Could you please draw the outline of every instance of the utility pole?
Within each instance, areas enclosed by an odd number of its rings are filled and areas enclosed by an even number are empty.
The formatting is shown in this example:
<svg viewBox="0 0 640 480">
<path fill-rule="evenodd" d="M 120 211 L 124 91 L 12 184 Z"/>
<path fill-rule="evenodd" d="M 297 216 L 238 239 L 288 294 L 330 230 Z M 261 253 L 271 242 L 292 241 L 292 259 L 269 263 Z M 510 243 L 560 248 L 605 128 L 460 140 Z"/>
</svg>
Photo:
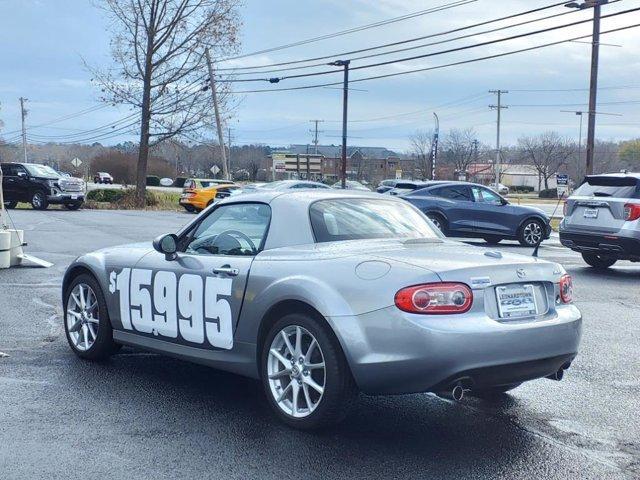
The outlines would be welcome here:
<svg viewBox="0 0 640 480">
<path fill-rule="evenodd" d="M 228 153 L 227 159 L 228 165 L 229 174 L 231 175 L 231 134 L 232 128 L 228 127 L 227 131 L 228 135 L 227 139 Z"/>
<path fill-rule="evenodd" d="M 586 175 L 593 175 L 593 165 L 595 146 L 595 131 L 597 100 L 598 71 L 599 61 L 600 31 L 601 6 L 610 2 L 607 0 L 586 0 L 581 5 L 576 2 L 567 3 L 564 7 L 582 9 L 593 8 L 593 23 L 592 44 L 590 77 L 589 100 L 588 125 L 586 155 Z"/>
<path fill-rule="evenodd" d="M 23 160 L 26 164 L 27 160 L 27 146 L 26 127 L 25 122 L 27 114 L 27 110 L 25 109 L 24 104 L 28 99 L 21 97 L 19 99 L 20 103 L 21 113 L 22 135 L 23 156 Z"/>
<path fill-rule="evenodd" d="M 209 79 L 209 83 L 211 90 L 214 107 L 215 118 L 220 149 L 222 160 L 222 165 L 223 177 L 225 180 L 229 180 L 229 170 L 227 162 L 222 126 L 219 110 L 217 95 L 215 81 L 213 66 L 210 55 L 209 48 L 205 47 L 205 54 L 208 67 Z"/>
<path fill-rule="evenodd" d="M 310 122 L 315 124 L 314 132 L 313 130 L 312 133 L 314 133 L 314 138 L 313 142 L 314 146 L 314 154 L 318 155 L 318 133 L 322 133 L 318 129 L 318 124 L 324 122 L 324 120 L 310 120 Z"/>
<path fill-rule="evenodd" d="M 342 190 L 346 188 L 346 176 L 347 154 L 347 129 L 348 107 L 348 93 L 349 71 L 350 60 L 339 60 L 328 64 L 332 66 L 340 66 L 344 67 L 343 96 L 342 143 L 341 186 Z"/>
<path fill-rule="evenodd" d="M 431 151 L 431 180 L 436 180 L 436 163 L 438 150 L 439 130 L 439 119 L 436 113 L 434 111 L 433 114 L 435 121 L 435 127 Z"/>
<path fill-rule="evenodd" d="M 495 178 L 495 185 L 496 191 L 498 190 L 500 181 L 501 165 L 500 135 L 501 123 L 501 110 L 509 107 L 505 106 L 502 106 L 501 95 L 509 92 L 506 90 L 490 90 L 488 93 L 497 94 L 497 105 L 490 105 L 489 108 L 497 110 L 497 123 L 496 146 Z"/>
</svg>

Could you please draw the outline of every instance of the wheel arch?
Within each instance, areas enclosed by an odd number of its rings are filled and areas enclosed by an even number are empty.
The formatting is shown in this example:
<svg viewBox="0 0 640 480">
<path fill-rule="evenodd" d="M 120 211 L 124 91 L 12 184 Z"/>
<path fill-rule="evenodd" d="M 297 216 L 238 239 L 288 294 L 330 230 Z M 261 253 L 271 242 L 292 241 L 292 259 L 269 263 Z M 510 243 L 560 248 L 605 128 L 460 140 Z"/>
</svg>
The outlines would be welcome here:
<svg viewBox="0 0 640 480">
<path fill-rule="evenodd" d="M 295 313 L 308 315 L 326 326 L 331 335 L 340 349 L 346 361 L 347 359 L 344 346 L 329 321 L 314 307 L 310 304 L 302 300 L 292 298 L 280 300 L 269 308 L 261 318 L 256 339 L 256 365 L 259 377 L 262 373 L 262 351 L 264 342 L 271 326 L 284 315 Z M 350 369 L 349 361 L 346 362 Z"/>
<path fill-rule="evenodd" d="M 536 220 L 540 222 L 544 228 L 547 224 L 546 219 L 542 215 L 534 213 L 529 213 L 524 216 L 524 217 L 519 223 L 516 229 L 516 235 L 517 235 L 527 222 L 531 220 Z"/>
</svg>

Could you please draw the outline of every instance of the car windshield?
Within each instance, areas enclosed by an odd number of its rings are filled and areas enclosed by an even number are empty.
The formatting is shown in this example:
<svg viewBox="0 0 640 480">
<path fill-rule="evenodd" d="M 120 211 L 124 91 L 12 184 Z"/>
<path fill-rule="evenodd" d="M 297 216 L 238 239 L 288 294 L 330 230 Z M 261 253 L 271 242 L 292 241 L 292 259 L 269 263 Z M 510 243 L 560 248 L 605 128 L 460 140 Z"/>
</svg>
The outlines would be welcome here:
<svg viewBox="0 0 640 480">
<path fill-rule="evenodd" d="M 439 234 L 430 226 L 425 217 L 409 205 L 399 202 L 374 199 L 337 199 L 333 200 L 322 200 L 314 203 L 310 209 L 310 219 L 317 243 L 336 241 L 362 239 L 401 238 L 438 238 Z"/>
<path fill-rule="evenodd" d="M 600 176 L 593 176 L 587 178 L 586 182 L 582 184 L 579 188 L 574 191 L 573 196 L 579 196 L 609 197 L 626 198 L 640 198 L 640 181 L 632 177 Z"/>
<path fill-rule="evenodd" d="M 25 168 L 28 170 L 29 174 L 35 177 L 52 177 L 56 178 L 60 177 L 60 174 L 50 167 L 45 165 L 29 164 L 24 164 Z"/>
</svg>

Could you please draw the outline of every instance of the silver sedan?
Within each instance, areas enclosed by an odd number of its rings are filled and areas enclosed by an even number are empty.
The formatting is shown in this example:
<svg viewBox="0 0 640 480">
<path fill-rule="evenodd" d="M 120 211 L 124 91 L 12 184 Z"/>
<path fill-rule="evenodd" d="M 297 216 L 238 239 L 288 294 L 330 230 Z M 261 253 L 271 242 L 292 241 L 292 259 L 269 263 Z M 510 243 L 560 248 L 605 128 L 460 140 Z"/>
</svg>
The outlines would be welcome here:
<svg viewBox="0 0 640 480">
<path fill-rule="evenodd" d="M 318 428 L 341 421 L 359 392 L 370 394 L 394 394 L 418 392 L 446 393 L 459 400 L 466 391 L 480 395 L 507 391 L 528 380 L 544 377 L 560 379 L 576 355 L 581 333 L 581 314 L 572 303 L 572 280 L 560 265 L 535 258 L 497 252 L 447 240 L 418 209 L 403 201 L 374 194 L 332 190 L 264 191 L 226 199 L 210 207 L 176 234 L 167 234 L 147 243 L 108 248 L 81 256 L 70 265 L 63 280 L 65 328 L 70 347 L 81 359 L 96 360 L 108 357 L 123 344 L 158 352 L 262 380 L 267 401 L 277 416 L 296 428 Z"/>
</svg>

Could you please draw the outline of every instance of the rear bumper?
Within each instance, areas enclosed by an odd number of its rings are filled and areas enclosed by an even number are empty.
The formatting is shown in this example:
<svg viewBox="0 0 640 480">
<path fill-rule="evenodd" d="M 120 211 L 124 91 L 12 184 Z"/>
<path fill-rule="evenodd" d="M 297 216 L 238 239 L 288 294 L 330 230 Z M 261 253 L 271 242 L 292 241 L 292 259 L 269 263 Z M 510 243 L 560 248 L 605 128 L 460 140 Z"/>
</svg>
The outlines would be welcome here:
<svg viewBox="0 0 640 480">
<path fill-rule="evenodd" d="M 342 345 L 355 380 L 361 390 L 369 394 L 400 394 L 442 390 L 455 380 L 464 378 L 466 384 L 477 388 L 517 383 L 550 375 L 564 366 L 576 356 L 581 336 L 582 320 L 579 310 L 574 305 L 560 305 L 553 313 L 537 321 L 517 322 L 500 322 L 481 314 L 468 314 L 448 316 L 432 316 L 408 314 L 391 307 L 359 316 L 329 317 L 330 321 Z"/>
<path fill-rule="evenodd" d="M 634 238 L 617 235 L 598 235 L 568 232 L 560 230 L 560 240 L 562 245 L 575 251 L 583 253 L 594 253 L 603 254 L 620 259 L 640 260 L 640 238 Z"/>
</svg>

